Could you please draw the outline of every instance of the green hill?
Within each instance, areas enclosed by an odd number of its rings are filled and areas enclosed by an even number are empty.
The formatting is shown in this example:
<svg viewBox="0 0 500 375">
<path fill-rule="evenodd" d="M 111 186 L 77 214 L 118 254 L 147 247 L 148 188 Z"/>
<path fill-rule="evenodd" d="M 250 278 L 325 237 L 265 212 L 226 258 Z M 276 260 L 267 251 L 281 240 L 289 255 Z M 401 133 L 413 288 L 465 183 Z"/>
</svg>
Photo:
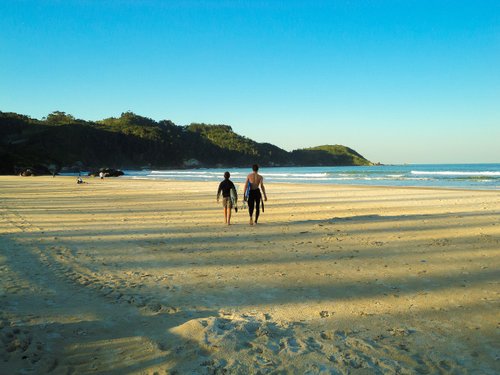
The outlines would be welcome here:
<svg viewBox="0 0 500 375">
<path fill-rule="evenodd" d="M 292 151 L 292 156 L 294 160 L 301 165 L 306 166 L 320 166 L 343 165 L 349 166 L 352 165 L 356 166 L 371 165 L 372 163 L 367 160 L 361 155 L 354 150 L 345 146 L 339 145 L 324 145 L 311 148 Z"/>
<path fill-rule="evenodd" d="M 205 139 L 221 149 L 232 153 L 235 161 L 240 165 L 247 166 L 249 160 L 256 159 L 261 165 L 281 165 L 290 163 L 290 154 L 286 151 L 278 147 L 268 143 L 258 143 L 246 137 L 235 134 L 230 126 L 224 125 L 190 124 L 187 128 L 188 131 L 198 134 Z"/>
<path fill-rule="evenodd" d="M 119 118 L 109 118 L 94 122 L 78 119 L 66 113 L 57 111 L 40 120 L 14 113 L 0 112 L 0 174 L 13 174 L 24 168 L 33 168 L 58 170 L 71 168 L 81 170 L 105 167 L 128 169 L 139 168 L 234 167 L 247 166 L 256 163 L 266 166 L 337 165 L 367 165 L 372 164 L 355 151 L 344 146 L 323 146 L 289 152 L 269 143 L 259 143 L 234 132 L 230 126 L 224 125 L 193 124 L 186 126 L 179 126 L 168 120 L 157 121 L 125 111 Z"/>
</svg>

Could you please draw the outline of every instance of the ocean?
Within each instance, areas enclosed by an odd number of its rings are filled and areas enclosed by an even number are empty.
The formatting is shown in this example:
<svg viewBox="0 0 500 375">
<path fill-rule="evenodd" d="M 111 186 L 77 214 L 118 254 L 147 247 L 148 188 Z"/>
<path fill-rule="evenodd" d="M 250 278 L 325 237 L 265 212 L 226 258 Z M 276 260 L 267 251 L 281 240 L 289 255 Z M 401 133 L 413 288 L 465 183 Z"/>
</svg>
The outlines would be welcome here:
<svg viewBox="0 0 500 375">
<path fill-rule="evenodd" d="M 320 184 L 334 184 L 384 186 L 429 187 L 482 190 L 500 190 L 500 164 L 441 164 L 415 165 L 390 165 L 359 167 L 263 167 L 258 172 L 265 177 L 265 182 Z M 252 170 L 248 168 L 170 170 L 125 170 L 125 177 L 137 179 L 167 179 L 217 182 L 223 179 L 223 175 L 226 170 L 230 171 L 233 182 L 244 182 L 247 175 Z"/>
</svg>

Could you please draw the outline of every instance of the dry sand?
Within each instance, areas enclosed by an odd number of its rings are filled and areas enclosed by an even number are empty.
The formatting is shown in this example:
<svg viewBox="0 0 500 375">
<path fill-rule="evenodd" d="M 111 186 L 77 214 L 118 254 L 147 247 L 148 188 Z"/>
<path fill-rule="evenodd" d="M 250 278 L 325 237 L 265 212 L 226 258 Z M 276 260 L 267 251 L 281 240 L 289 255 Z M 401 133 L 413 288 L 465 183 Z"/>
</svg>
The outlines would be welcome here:
<svg viewBox="0 0 500 375">
<path fill-rule="evenodd" d="M 269 200 L 258 226 L 249 226 L 246 210 L 233 215 L 233 225 L 225 227 L 222 208 L 215 202 L 217 183 L 115 179 L 88 179 L 86 184 L 77 185 L 74 177 L 0 177 L 0 374 L 166 374 L 258 373 L 327 374 L 495 374 L 500 372 L 500 192 L 391 188 L 267 184 Z"/>
</svg>

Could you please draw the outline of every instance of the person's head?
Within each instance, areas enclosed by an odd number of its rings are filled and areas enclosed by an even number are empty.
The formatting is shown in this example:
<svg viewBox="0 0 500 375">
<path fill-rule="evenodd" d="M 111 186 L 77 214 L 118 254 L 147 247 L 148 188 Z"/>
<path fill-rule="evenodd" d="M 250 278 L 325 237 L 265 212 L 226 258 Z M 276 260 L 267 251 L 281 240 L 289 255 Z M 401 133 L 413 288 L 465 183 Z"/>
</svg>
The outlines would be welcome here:
<svg viewBox="0 0 500 375">
<path fill-rule="evenodd" d="M 230 177 L 230 174 L 227 170 L 224 174 L 224 178 L 227 179 L 231 178 Z"/>
<path fill-rule="evenodd" d="M 259 166 L 256 164 L 255 164 L 252 166 L 252 170 L 255 172 L 257 172 L 259 170 Z"/>
</svg>

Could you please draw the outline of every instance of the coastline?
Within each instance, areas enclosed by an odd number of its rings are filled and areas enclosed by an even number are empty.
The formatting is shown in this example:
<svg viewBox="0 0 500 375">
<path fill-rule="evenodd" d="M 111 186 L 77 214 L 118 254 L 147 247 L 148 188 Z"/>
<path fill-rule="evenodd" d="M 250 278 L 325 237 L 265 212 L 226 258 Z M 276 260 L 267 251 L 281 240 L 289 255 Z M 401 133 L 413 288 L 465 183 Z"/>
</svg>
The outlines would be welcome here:
<svg viewBox="0 0 500 375">
<path fill-rule="evenodd" d="M 500 191 L 500 164 L 434 164 L 430 165 L 402 165 L 359 167 L 274 167 L 263 168 L 261 172 L 267 182 L 278 183 L 298 183 L 336 185 L 373 186 L 432 187 L 475 190 L 483 190 Z M 188 170 L 159 170 L 125 171 L 129 178 L 166 179 L 200 181 L 214 181 L 219 180 L 226 169 L 190 169 Z M 229 168 L 233 182 L 243 182 L 249 170 L 245 168 Z"/>
<path fill-rule="evenodd" d="M 85 178 L 86 184 L 77 185 L 74 177 L 0 177 L 0 256 L 2 313 L 0 331 L 5 344 L 0 371 L 29 371 L 134 373 L 212 371 L 320 373 L 322 369 L 335 369 L 340 373 L 360 371 L 413 373 L 466 371 L 493 374 L 498 368 L 498 330 L 500 239 L 498 191 L 432 188 L 266 183 L 269 200 L 258 226 L 249 227 L 244 210 L 232 215 L 234 226 L 223 226 L 222 208 L 215 203 L 217 182 Z"/>
</svg>

